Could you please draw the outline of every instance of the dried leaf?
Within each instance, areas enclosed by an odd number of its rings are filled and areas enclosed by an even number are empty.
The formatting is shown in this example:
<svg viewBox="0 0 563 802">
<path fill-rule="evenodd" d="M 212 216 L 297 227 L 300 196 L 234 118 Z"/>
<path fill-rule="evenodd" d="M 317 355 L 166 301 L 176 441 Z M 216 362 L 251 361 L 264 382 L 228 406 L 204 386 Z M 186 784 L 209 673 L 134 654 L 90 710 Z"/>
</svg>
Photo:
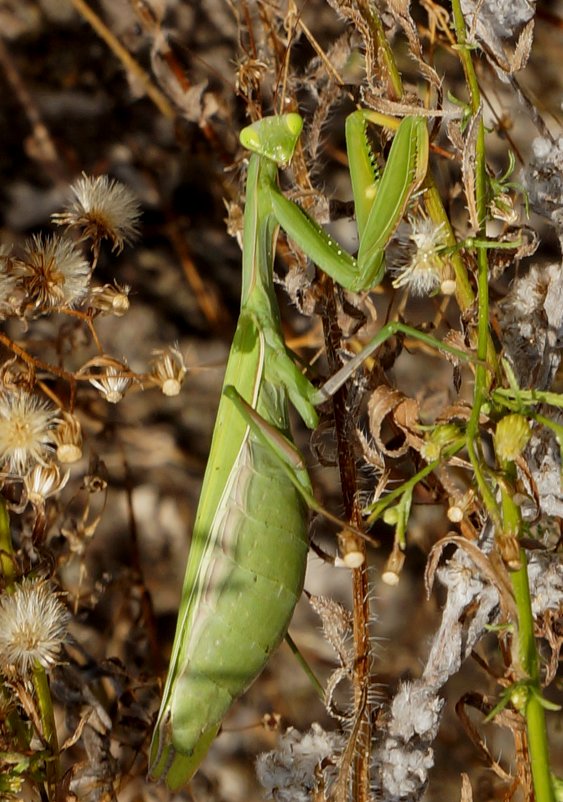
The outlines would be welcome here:
<svg viewBox="0 0 563 802">
<path fill-rule="evenodd" d="M 383 384 L 373 392 L 368 404 L 368 411 L 370 431 L 380 452 L 391 458 L 398 458 L 407 453 L 411 446 L 419 450 L 425 442 L 416 432 L 416 426 L 419 420 L 417 403 L 414 399 L 410 399 L 400 392 Z M 405 435 L 405 442 L 400 446 L 394 449 L 387 448 L 382 438 L 382 429 L 385 419 L 390 413 L 395 424 Z"/>
<path fill-rule="evenodd" d="M 475 543 L 470 542 L 464 538 L 456 535 L 448 535 L 440 540 L 431 548 L 425 572 L 425 584 L 428 596 L 430 595 L 437 567 L 444 548 L 449 544 L 455 544 L 466 553 L 484 578 L 488 580 L 496 589 L 498 593 L 504 620 L 517 621 L 517 612 L 509 578 L 506 568 L 498 555 L 494 551 L 486 555 Z"/>
<path fill-rule="evenodd" d="M 441 81 L 437 73 L 425 60 L 417 28 L 410 13 L 410 0 L 388 0 L 387 7 L 404 32 L 407 39 L 410 53 L 416 62 L 420 72 L 426 79 L 438 92 L 441 97 Z M 440 101 L 438 101 L 438 106 L 440 106 Z"/>
<path fill-rule="evenodd" d="M 461 789 L 460 802 L 473 802 L 473 797 L 471 784 L 469 778 L 467 774 L 463 772 L 461 775 Z"/>
<path fill-rule="evenodd" d="M 353 621 L 351 612 L 335 601 L 327 597 L 310 595 L 309 600 L 310 604 L 321 619 L 324 637 L 334 650 L 342 667 L 350 671 L 353 667 L 354 655 L 353 644 L 350 640 L 352 632 L 352 625 Z"/>
<path fill-rule="evenodd" d="M 455 708 L 458 716 L 463 725 L 465 731 L 479 752 L 483 761 L 489 766 L 499 778 L 505 782 L 510 783 L 513 781 L 512 775 L 506 772 L 501 766 L 493 757 L 486 744 L 485 737 L 480 734 L 477 727 L 465 710 L 466 705 L 480 710 L 486 716 L 492 711 L 493 705 L 485 701 L 484 697 L 478 693 L 472 692 L 464 695 L 456 704 Z M 495 723 L 499 723 L 497 719 L 495 717 Z"/>
<path fill-rule="evenodd" d="M 461 155 L 463 152 L 465 147 L 465 143 L 462 131 L 462 124 L 460 119 L 448 119 L 446 123 L 446 129 L 447 135 L 456 152 Z"/>
<path fill-rule="evenodd" d="M 480 227 L 480 223 L 477 209 L 476 194 L 476 178 L 475 174 L 476 164 L 476 150 L 479 130 L 482 120 L 482 108 L 472 117 L 468 126 L 464 144 L 462 162 L 462 175 L 470 222 L 474 232 L 478 231 Z"/>
<path fill-rule="evenodd" d="M 511 73 L 517 72 L 525 67 L 528 61 L 533 41 L 534 23 L 535 21 L 533 17 L 526 25 L 520 34 L 513 55 L 509 58 L 510 70 Z"/>
</svg>

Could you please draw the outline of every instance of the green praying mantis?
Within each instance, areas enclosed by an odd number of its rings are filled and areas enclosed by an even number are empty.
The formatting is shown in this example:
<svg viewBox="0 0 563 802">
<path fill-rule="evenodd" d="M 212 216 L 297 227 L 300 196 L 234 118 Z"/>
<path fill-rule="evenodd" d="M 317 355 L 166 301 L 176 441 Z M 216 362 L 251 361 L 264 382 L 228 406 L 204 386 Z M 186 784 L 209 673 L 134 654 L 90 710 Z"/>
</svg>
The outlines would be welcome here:
<svg viewBox="0 0 563 802">
<path fill-rule="evenodd" d="M 370 289 L 384 278 L 384 251 L 401 220 L 413 193 L 421 186 L 427 171 L 429 144 L 425 119 L 409 116 L 399 123 L 381 179 L 376 180 L 365 132 L 368 113 L 358 109 L 346 121 L 346 139 L 359 239 L 358 257 L 352 257 L 278 188 L 277 170 L 290 162 L 303 125 L 301 117 L 294 113 L 265 118 L 242 130 L 240 140 L 252 152 L 247 173 L 244 225 L 241 311 L 230 352 L 207 467 L 195 521 L 169 670 L 150 751 L 150 775 L 177 790 L 196 772 L 231 705 L 261 673 L 271 654 L 284 637 L 303 586 L 308 547 L 307 506 L 314 504 L 311 482 L 301 456 L 292 441 L 289 426 L 288 401 L 295 407 L 310 429 L 318 422 L 315 408 L 342 385 L 357 364 L 358 356 L 322 388 L 317 390 L 295 365 L 284 344 L 273 283 L 274 251 L 279 226 L 321 268 L 345 288 L 356 291 Z M 390 324 L 369 344 L 372 350 L 401 325 Z"/>
</svg>

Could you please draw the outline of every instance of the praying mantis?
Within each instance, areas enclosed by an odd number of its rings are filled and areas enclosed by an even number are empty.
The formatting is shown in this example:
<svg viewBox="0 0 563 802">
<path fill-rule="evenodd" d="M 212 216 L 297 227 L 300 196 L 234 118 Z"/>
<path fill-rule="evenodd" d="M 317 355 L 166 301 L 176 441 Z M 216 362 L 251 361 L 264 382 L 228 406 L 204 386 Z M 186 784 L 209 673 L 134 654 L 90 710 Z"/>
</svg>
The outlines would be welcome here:
<svg viewBox="0 0 563 802">
<path fill-rule="evenodd" d="M 241 311 L 231 349 L 194 527 L 168 676 L 150 750 L 150 776 L 165 781 L 171 790 L 183 786 L 197 770 L 230 707 L 257 677 L 285 635 L 303 586 L 308 548 L 307 506 L 314 503 L 311 483 L 301 455 L 290 438 L 288 401 L 294 406 L 309 429 L 317 424 L 316 406 L 342 385 L 354 367 L 347 364 L 324 388 L 316 389 L 296 366 L 285 347 L 273 282 L 274 249 L 279 226 L 324 271 L 348 290 L 369 290 L 384 278 L 384 250 L 400 222 L 413 193 L 420 187 L 426 175 L 429 145 L 426 121 L 420 117 L 407 117 L 398 126 L 382 177 L 376 182 L 365 131 L 368 113 L 358 109 L 346 119 L 346 139 L 359 239 L 358 257 L 352 257 L 295 203 L 285 197 L 277 185 L 277 171 L 290 162 L 304 122 L 294 113 L 264 118 L 241 131 L 241 143 L 252 152 L 248 168 L 244 219 Z M 401 325 L 390 323 L 371 344 L 372 350 Z"/>
</svg>

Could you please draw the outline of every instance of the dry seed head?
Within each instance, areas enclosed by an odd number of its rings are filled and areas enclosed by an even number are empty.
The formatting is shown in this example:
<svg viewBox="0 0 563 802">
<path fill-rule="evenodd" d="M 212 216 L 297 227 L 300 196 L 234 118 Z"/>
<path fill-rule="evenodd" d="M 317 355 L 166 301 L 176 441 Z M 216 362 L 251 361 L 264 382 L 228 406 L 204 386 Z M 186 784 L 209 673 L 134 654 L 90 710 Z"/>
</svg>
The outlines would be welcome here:
<svg viewBox="0 0 563 802">
<path fill-rule="evenodd" d="M 447 517 L 450 522 L 455 523 L 459 523 L 463 520 L 464 516 L 464 511 L 459 505 L 455 504 L 448 508 L 447 513 Z"/>
<path fill-rule="evenodd" d="M 113 251 L 121 252 L 125 243 L 131 242 L 138 234 L 138 223 L 141 211 L 137 199 L 129 188 L 105 175 L 96 177 L 89 177 L 84 174 L 70 187 L 75 199 L 64 212 L 52 216 L 53 221 L 60 224 L 81 229 L 84 238 L 98 242 L 107 237 L 111 242 Z"/>
<path fill-rule="evenodd" d="M 506 193 L 498 193 L 492 200 L 489 206 L 490 213 L 494 218 L 502 221 L 509 225 L 515 225 L 518 221 L 519 215 L 515 208 L 514 202 L 514 198 L 510 195 Z"/>
<path fill-rule="evenodd" d="M 118 317 L 124 316 L 129 309 L 130 303 L 128 298 L 131 288 L 129 285 L 121 285 L 116 282 L 113 285 L 107 284 L 101 287 L 93 287 L 90 292 L 89 303 L 93 308 L 103 312 L 110 313 Z"/>
<path fill-rule="evenodd" d="M 423 217 L 409 219 L 411 227 L 410 238 L 415 247 L 409 262 L 395 271 L 396 276 L 392 283 L 395 288 L 406 286 L 412 295 L 421 296 L 428 295 L 437 290 L 445 280 L 451 278 L 448 274 L 448 267 L 441 253 L 444 243 L 444 224 L 437 225 L 430 219 Z"/>
<path fill-rule="evenodd" d="M 115 367 L 109 365 L 99 379 L 90 379 L 90 383 L 96 388 L 109 403 L 115 404 L 120 402 L 133 380 L 123 374 Z"/>
<path fill-rule="evenodd" d="M 531 435 L 531 430 L 528 420 L 520 414 L 515 413 L 507 415 L 498 422 L 495 430 L 494 441 L 495 451 L 499 460 L 503 462 L 515 460 L 522 452 L 529 440 Z"/>
<path fill-rule="evenodd" d="M 49 451 L 52 450 L 53 435 L 52 430 L 57 421 L 57 411 L 35 396 L 22 391 L 5 391 L 0 397 L 0 461 L 3 469 L 16 476 L 22 476 L 28 466 L 34 463 L 44 464 Z"/>
<path fill-rule="evenodd" d="M 19 305 L 17 288 L 18 278 L 13 269 L 13 261 L 6 246 L 2 245 L 0 247 L 0 315 L 5 316 L 9 314 L 14 313 Z"/>
<path fill-rule="evenodd" d="M 155 384 L 161 388 L 163 394 L 169 397 L 175 396 L 179 394 L 183 380 L 187 372 L 187 368 L 182 354 L 176 346 L 170 346 L 165 350 L 159 350 L 154 352 L 154 358 L 151 365 L 150 375 Z"/>
<path fill-rule="evenodd" d="M 22 275 L 21 284 L 28 298 L 36 308 L 47 310 L 59 307 L 73 307 L 82 300 L 87 292 L 90 280 L 90 266 L 79 249 L 68 237 L 56 235 L 46 236 L 38 234 L 27 240 L 24 246 L 23 258 L 17 261 L 17 267 Z"/>
<path fill-rule="evenodd" d="M 5 593 L 0 599 L 0 668 L 4 674 L 16 673 L 20 675 L 28 674 L 38 661 L 44 668 L 49 668 L 56 663 L 62 642 L 66 639 L 67 627 L 70 616 L 64 605 L 49 583 L 43 580 L 24 579 L 11 594 Z"/>
<path fill-rule="evenodd" d="M 62 418 L 54 430 L 52 435 L 56 450 L 57 459 L 64 464 L 69 464 L 78 461 L 82 455 L 82 435 L 80 423 L 75 416 L 67 412 L 62 412 Z"/>
<path fill-rule="evenodd" d="M 400 548 L 394 547 L 388 559 L 382 574 L 382 581 L 389 586 L 396 586 L 400 580 L 400 575 L 404 565 L 405 559 L 405 554 Z"/>
<path fill-rule="evenodd" d="M 54 462 L 47 465 L 36 465 L 24 479 L 24 483 L 27 493 L 28 499 L 34 507 L 43 507 L 45 500 L 50 496 L 58 494 L 64 487 L 68 481 L 71 471 L 67 471 L 62 477 L 59 468 Z"/>
<path fill-rule="evenodd" d="M 441 283 L 440 290 L 442 294 L 448 296 L 453 295 L 456 291 L 457 286 L 455 278 L 444 278 Z"/>
<path fill-rule="evenodd" d="M 447 518 L 453 523 L 457 523 L 461 522 L 474 501 L 475 495 L 473 490 L 469 489 L 468 491 L 458 498 L 452 499 L 449 507 L 447 511 Z"/>
</svg>

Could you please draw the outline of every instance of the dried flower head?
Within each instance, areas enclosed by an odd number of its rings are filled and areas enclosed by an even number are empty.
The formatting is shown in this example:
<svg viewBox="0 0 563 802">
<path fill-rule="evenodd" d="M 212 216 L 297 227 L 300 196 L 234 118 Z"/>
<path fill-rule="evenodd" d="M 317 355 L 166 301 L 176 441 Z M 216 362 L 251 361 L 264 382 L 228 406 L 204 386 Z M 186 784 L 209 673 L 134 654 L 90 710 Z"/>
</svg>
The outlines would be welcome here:
<svg viewBox="0 0 563 802">
<path fill-rule="evenodd" d="M 132 191 L 124 185 L 106 176 L 90 177 L 84 174 L 70 187 L 75 199 L 64 212 L 52 216 L 53 222 L 81 229 L 85 238 L 98 242 L 105 238 L 111 241 L 113 250 L 119 252 L 123 249 L 125 243 L 131 242 L 138 234 L 138 221 L 141 214 L 139 204 Z"/>
<path fill-rule="evenodd" d="M 16 263 L 22 277 L 22 286 L 31 302 L 38 308 L 47 310 L 59 307 L 74 307 L 87 293 L 90 280 L 90 266 L 79 249 L 68 237 L 55 235 L 45 237 L 39 233 L 26 241 L 23 258 Z"/>
<path fill-rule="evenodd" d="M 67 412 L 63 412 L 62 417 L 52 435 L 56 450 L 57 459 L 64 464 L 69 464 L 78 461 L 82 455 L 82 433 L 80 424 L 75 416 Z"/>
<path fill-rule="evenodd" d="M 10 256 L 9 251 L 5 246 L 0 246 L 0 315 L 4 316 L 13 312 L 18 305 L 17 298 L 17 288 L 18 278 L 13 269 L 13 260 Z"/>
<path fill-rule="evenodd" d="M 178 395 L 187 370 L 183 355 L 176 346 L 170 346 L 168 349 L 155 351 L 151 367 L 150 375 L 155 384 L 161 388 L 163 394 L 170 397 Z"/>
<path fill-rule="evenodd" d="M 36 507 L 43 507 L 46 499 L 50 496 L 58 494 L 64 487 L 68 481 L 70 474 L 68 470 L 62 477 L 59 468 L 54 462 L 47 465 L 36 465 L 24 479 L 24 484 L 27 492 L 28 500 Z"/>
<path fill-rule="evenodd" d="M 489 205 L 489 209 L 493 217 L 504 222 L 508 225 L 515 225 L 519 219 L 519 214 L 515 207 L 515 201 L 513 196 L 507 193 L 498 192 L 494 196 Z"/>
<path fill-rule="evenodd" d="M 125 393 L 133 381 L 130 377 L 126 376 L 117 368 L 110 365 L 104 371 L 99 379 L 90 379 L 90 383 L 100 392 L 109 403 L 117 403 L 122 400 Z"/>
<path fill-rule="evenodd" d="M 89 302 L 92 307 L 102 312 L 110 313 L 118 317 L 123 316 L 129 309 L 130 303 L 128 298 L 131 288 L 129 285 L 121 285 L 114 281 L 114 285 L 108 284 L 101 287 L 92 288 L 90 293 Z"/>
<path fill-rule="evenodd" d="M 393 281 L 393 287 L 399 287 L 406 286 L 411 294 L 420 296 L 430 294 L 439 288 L 448 277 L 448 266 L 441 252 L 444 246 L 444 230 L 443 225 L 437 225 L 430 219 L 424 217 L 410 218 L 411 231 L 410 238 L 415 247 L 409 262 L 395 270 L 396 277 Z"/>
<path fill-rule="evenodd" d="M 37 397 L 22 391 L 5 391 L 0 396 L 0 462 L 5 471 L 20 477 L 29 465 L 36 463 L 44 464 L 46 456 L 52 448 L 52 429 L 57 423 L 57 411 Z"/>
<path fill-rule="evenodd" d="M 0 668 L 4 674 L 16 673 L 21 675 L 29 673 L 37 662 L 47 669 L 56 663 L 61 644 L 65 640 L 70 616 L 64 605 L 49 583 L 43 580 L 24 579 L 12 594 L 5 593 L 0 599 Z"/>
</svg>

